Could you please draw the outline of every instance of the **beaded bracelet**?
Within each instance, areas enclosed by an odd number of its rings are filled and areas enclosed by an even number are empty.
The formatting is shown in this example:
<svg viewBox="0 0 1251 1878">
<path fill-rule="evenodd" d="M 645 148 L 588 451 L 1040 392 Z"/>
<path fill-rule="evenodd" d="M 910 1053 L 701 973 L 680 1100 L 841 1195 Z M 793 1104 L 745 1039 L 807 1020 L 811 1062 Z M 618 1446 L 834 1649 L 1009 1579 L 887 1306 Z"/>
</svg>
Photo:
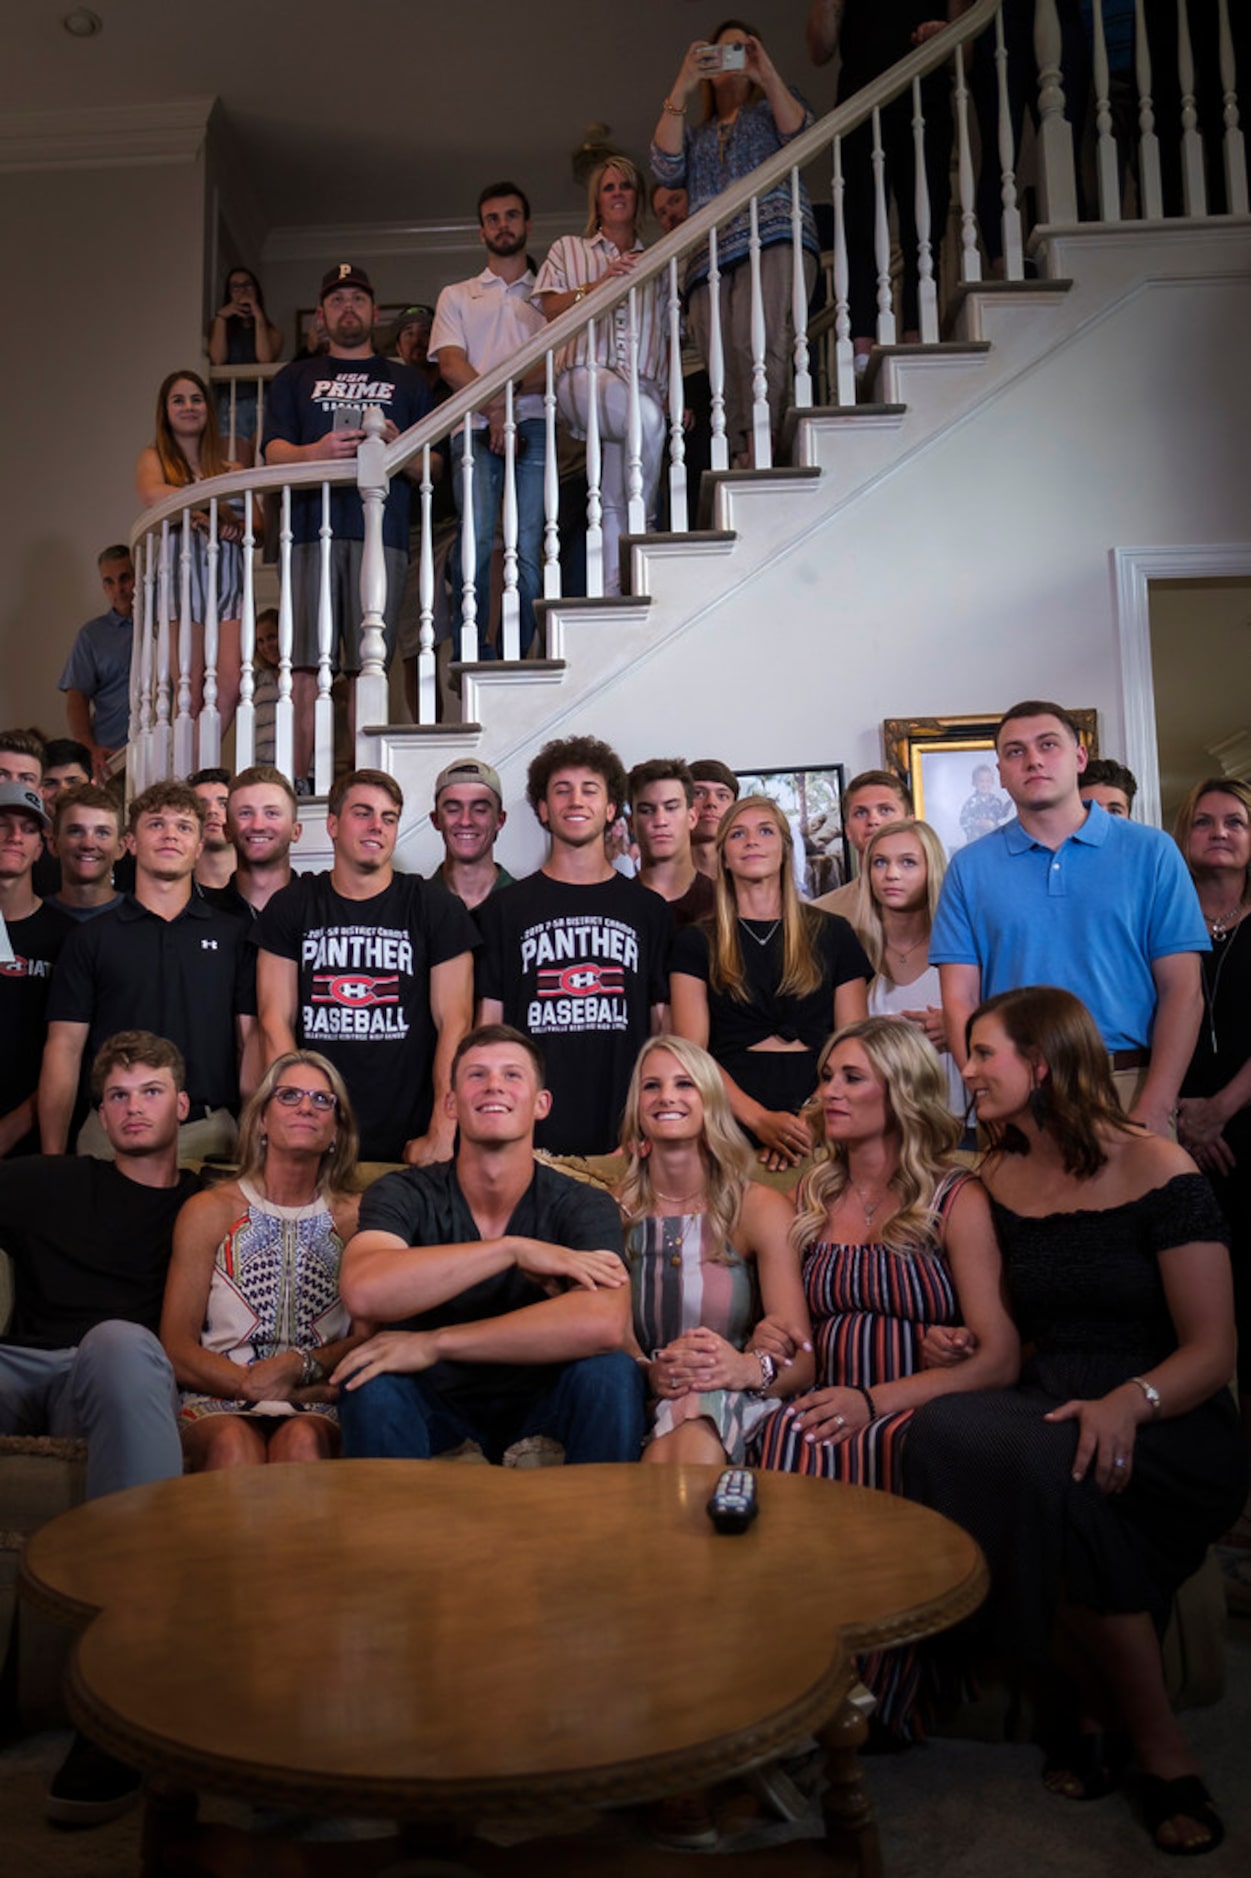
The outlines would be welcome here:
<svg viewBox="0 0 1251 1878">
<path fill-rule="evenodd" d="M 857 1391 L 863 1398 L 868 1408 L 870 1421 L 877 1419 L 877 1413 L 872 1396 L 868 1388 L 858 1385 L 854 1385 Z"/>
</svg>

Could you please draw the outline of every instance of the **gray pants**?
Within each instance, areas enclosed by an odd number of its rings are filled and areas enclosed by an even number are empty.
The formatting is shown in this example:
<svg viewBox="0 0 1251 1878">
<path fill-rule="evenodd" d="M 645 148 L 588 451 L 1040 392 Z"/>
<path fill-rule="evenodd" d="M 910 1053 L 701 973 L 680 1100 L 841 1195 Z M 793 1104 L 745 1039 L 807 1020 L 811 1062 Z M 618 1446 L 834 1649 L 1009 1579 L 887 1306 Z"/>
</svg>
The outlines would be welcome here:
<svg viewBox="0 0 1251 1878">
<path fill-rule="evenodd" d="M 719 302 L 723 342 L 726 437 L 732 468 L 738 456 L 751 454 L 753 399 L 753 361 L 751 335 L 751 267 L 745 259 L 720 277 Z M 794 340 L 793 311 L 792 249 L 788 241 L 763 247 L 759 258 L 765 334 L 765 366 L 771 432 L 776 443 L 785 413 L 791 402 Z M 691 290 L 688 313 L 690 330 L 706 363 L 709 357 L 710 293 L 705 283 Z M 810 297 L 816 274 L 816 258 L 805 250 L 803 259 L 806 294 Z"/>
<path fill-rule="evenodd" d="M 50 1351 L 0 1343 L 0 1431 L 6 1435 L 86 1438 L 88 1445 L 86 1488 L 88 1498 L 181 1474 L 182 1450 L 176 1422 L 177 1395 L 172 1368 L 157 1338 L 146 1328 L 124 1320 L 111 1319 L 93 1327 L 76 1347 Z"/>
</svg>

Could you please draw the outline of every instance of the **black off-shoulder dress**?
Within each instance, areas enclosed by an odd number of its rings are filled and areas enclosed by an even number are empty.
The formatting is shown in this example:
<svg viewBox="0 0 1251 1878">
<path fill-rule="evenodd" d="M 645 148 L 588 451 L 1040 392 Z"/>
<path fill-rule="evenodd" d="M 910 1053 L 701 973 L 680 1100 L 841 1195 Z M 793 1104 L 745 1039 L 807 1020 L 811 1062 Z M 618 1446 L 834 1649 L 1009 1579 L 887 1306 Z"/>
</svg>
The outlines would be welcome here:
<svg viewBox="0 0 1251 1878">
<path fill-rule="evenodd" d="M 1148 1612 L 1162 1629 L 1176 1588 L 1200 1566 L 1207 1547 L 1235 1522 L 1247 1495 L 1246 1449 L 1234 1403 L 1227 1387 L 1185 1414 L 1139 1424 L 1127 1490 L 1108 1497 L 1088 1478 L 1072 1480 L 1078 1423 L 1047 1424 L 1045 1413 L 1071 1398 L 1095 1398 L 1159 1364 L 1178 1344 L 1159 1271 L 1159 1253 L 1190 1242 L 1228 1241 L 1224 1221 L 1203 1176 L 1185 1173 L 1131 1202 L 1109 1209 L 1027 1217 L 991 1201 L 1011 1299 L 1023 1342 L 1035 1348 L 1017 1389 L 941 1397 L 915 1412 L 904 1456 L 904 1493 L 954 1519 L 975 1536 L 988 1558 L 993 1586 L 980 1628 L 1001 1654 L 1039 1663 L 1046 1658 L 1058 1602 L 1069 1601 L 1102 1613 Z"/>
</svg>

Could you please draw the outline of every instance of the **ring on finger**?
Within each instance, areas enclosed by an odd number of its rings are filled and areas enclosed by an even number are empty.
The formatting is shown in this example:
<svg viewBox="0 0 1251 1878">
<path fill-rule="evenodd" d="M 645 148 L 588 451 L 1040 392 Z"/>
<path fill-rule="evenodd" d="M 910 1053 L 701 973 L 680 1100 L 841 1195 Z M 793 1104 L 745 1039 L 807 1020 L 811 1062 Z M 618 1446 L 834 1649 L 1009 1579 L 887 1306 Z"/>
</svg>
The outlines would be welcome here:
<svg viewBox="0 0 1251 1878">
<path fill-rule="evenodd" d="M 1116 1469 L 1124 1469 L 1127 1463 L 1125 1456 L 1116 1456 L 1113 1460 L 1113 1467 Z"/>
<path fill-rule="evenodd" d="M 833 1420 L 833 1426 L 837 1429 L 842 1430 L 846 1425 L 846 1418 L 841 1414 L 837 1414 Z"/>
</svg>

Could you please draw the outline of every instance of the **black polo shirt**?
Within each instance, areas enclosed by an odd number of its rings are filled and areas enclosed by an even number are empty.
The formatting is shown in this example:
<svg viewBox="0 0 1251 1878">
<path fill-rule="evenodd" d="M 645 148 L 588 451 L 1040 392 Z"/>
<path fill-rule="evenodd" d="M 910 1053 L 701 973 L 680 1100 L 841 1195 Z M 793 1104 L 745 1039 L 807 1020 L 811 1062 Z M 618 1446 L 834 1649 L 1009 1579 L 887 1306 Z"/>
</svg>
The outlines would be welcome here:
<svg viewBox="0 0 1251 1878">
<path fill-rule="evenodd" d="M 209 1108 L 239 1109 L 239 1087 L 234 1018 L 256 1013 L 254 952 L 247 922 L 210 906 L 193 892 L 183 912 L 168 922 L 127 894 L 119 908 L 73 930 L 62 951 L 49 1000 L 47 1021 L 85 1023 L 90 1027 L 83 1065 L 85 1078 L 100 1044 L 119 1031 L 142 1028 L 175 1042 L 185 1057 L 192 1118 Z"/>
</svg>

